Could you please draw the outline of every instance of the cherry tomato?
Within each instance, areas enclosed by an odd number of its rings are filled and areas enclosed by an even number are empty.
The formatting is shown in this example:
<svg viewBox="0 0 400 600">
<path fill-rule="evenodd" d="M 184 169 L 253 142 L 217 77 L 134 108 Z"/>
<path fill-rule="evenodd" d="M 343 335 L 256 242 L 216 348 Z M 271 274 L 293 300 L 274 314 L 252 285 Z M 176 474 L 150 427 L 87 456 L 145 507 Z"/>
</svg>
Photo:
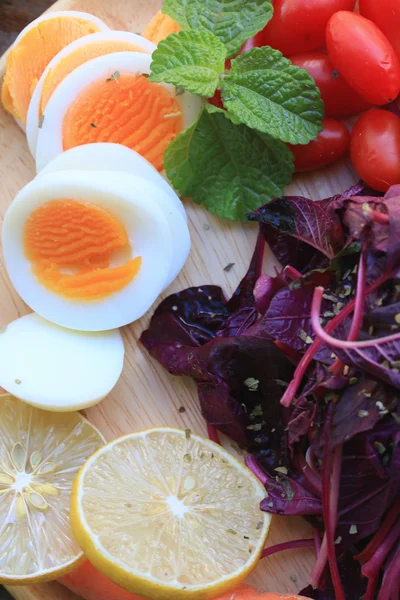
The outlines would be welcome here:
<svg viewBox="0 0 400 600">
<path fill-rule="evenodd" d="M 372 104 L 383 105 L 395 99 L 400 91 L 400 63 L 389 41 L 376 25 L 360 15 L 346 11 L 341 11 L 332 16 L 327 26 L 326 41 L 329 56 L 336 68 L 351 87 L 364 99 Z"/>
<path fill-rule="evenodd" d="M 400 59 L 400 5 L 399 0 L 359 0 L 359 6 L 360 14 L 372 21 L 377 25 L 390 41 L 399 59 Z"/>
<path fill-rule="evenodd" d="M 268 45 L 279 50 L 286 56 L 305 52 L 323 47 L 325 42 L 325 31 L 329 18 L 336 12 L 342 10 L 354 10 L 355 0 L 274 0 L 274 15 L 263 31 L 263 39 L 264 45 Z"/>
<path fill-rule="evenodd" d="M 372 106 L 361 98 L 345 81 L 338 71 L 334 67 L 328 55 L 320 52 L 313 52 L 297 55 L 290 57 L 291 61 L 296 65 L 307 70 L 314 79 L 321 92 L 321 96 L 325 105 L 325 115 L 328 117 L 342 117 L 355 115 L 366 110 Z"/>
<path fill-rule="evenodd" d="M 327 116 L 323 121 L 324 128 L 320 133 L 317 138 L 306 145 L 288 145 L 294 155 L 296 172 L 313 170 L 327 165 L 335 161 L 343 156 L 349 148 L 350 140 L 350 134 L 346 127 L 340 122 Z"/>
<path fill-rule="evenodd" d="M 216 90 L 216 91 L 213 97 L 208 100 L 211 104 L 219 108 L 224 109 L 224 105 L 223 104 L 221 90 Z"/>
<path fill-rule="evenodd" d="M 373 109 L 363 114 L 354 126 L 351 137 L 351 157 L 354 168 L 359 176 L 372 188 L 383 192 L 387 191 L 391 186 L 400 183 L 400 118 L 388 111 L 380 109 Z"/>
</svg>

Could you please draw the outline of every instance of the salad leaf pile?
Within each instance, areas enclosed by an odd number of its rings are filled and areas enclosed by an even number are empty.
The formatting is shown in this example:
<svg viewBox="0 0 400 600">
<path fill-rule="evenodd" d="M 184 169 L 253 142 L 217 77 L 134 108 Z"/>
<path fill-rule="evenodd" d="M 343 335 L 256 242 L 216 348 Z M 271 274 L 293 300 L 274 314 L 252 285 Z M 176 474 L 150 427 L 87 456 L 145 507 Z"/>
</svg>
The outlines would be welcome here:
<svg viewBox="0 0 400 600">
<path fill-rule="evenodd" d="M 272 2 L 265 0 L 164 0 L 162 11 L 178 22 L 184 29 L 160 42 L 152 57 L 150 81 L 174 84 L 178 95 L 190 92 L 206 99 L 212 98 L 216 92 L 222 95 L 223 109 L 205 102 L 197 121 L 170 144 L 165 153 L 165 170 L 175 189 L 183 196 L 191 196 L 196 203 L 203 204 L 211 212 L 228 219 L 245 221 L 247 214 L 283 192 L 286 185 L 290 183 L 294 171 L 293 156 L 286 144 L 306 144 L 315 138 L 322 129 L 323 103 L 314 79 L 304 70 L 294 65 L 278 51 L 266 46 L 245 51 L 235 58 L 228 60 L 240 51 L 243 43 L 265 27 L 273 13 Z"/>
<path fill-rule="evenodd" d="M 220 287 L 210 286 L 190 288 L 167 298 L 158 308 L 141 340 L 152 355 L 173 375 L 191 376 L 196 382 L 202 411 L 207 421 L 248 450 L 247 464 L 265 484 L 266 496 L 261 508 L 279 515 L 304 515 L 315 527 L 317 557 L 310 581 L 313 586 L 302 592 L 310 597 L 327 600 L 371 599 L 387 600 L 398 598 L 400 563 L 400 208 L 400 186 L 393 187 L 383 198 L 360 184 L 341 194 L 318 202 L 300 197 L 279 197 L 250 214 L 248 218 L 259 223 L 259 235 L 250 267 L 232 298 L 226 300 Z M 272 277 L 261 273 L 265 241 L 284 267 Z"/>
</svg>

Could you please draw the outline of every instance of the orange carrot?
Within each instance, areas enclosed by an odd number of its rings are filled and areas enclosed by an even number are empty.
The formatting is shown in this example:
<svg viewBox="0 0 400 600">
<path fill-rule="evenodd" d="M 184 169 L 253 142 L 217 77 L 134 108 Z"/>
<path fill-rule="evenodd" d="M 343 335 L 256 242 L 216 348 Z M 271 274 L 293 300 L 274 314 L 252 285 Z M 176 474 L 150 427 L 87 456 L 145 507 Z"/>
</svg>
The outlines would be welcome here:
<svg viewBox="0 0 400 600">
<path fill-rule="evenodd" d="M 220 600 L 287 600 L 307 600 L 307 598 L 301 596 L 268 592 L 264 593 L 259 592 L 253 588 L 248 586 L 244 586 L 232 592 L 228 593 L 221 597 L 216 600 Z"/>
<path fill-rule="evenodd" d="M 127 592 L 104 576 L 87 560 L 83 565 L 71 573 L 65 576 L 58 581 L 85 600 L 145 600 L 134 594 Z"/>
<path fill-rule="evenodd" d="M 112 582 L 103 575 L 90 563 L 87 561 L 72 573 L 65 576 L 58 581 L 85 600 L 146 600 L 128 592 Z M 280 594 L 270 592 L 264 593 L 258 592 L 254 587 L 244 585 L 235 590 L 225 594 L 215 600 L 307 600 L 307 598 L 301 596 Z"/>
</svg>

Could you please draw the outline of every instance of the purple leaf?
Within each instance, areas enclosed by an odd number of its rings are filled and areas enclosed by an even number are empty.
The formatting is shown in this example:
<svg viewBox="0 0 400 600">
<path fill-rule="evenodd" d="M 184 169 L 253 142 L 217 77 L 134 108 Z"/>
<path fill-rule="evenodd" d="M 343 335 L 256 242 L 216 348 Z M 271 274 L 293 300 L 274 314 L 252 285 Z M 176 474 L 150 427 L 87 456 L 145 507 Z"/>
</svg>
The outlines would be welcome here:
<svg viewBox="0 0 400 600">
<path fill-rule="evenodd" d="M 297 473 L 296 478 L 277 472 L 275 476 L 268 475 L 265 485 L 268 495 L 261 503 L 261 509 L 274 514 L 285 515 L 320 515 L 322 511 L 321 499 L 316 496 L 313 492 L 307 489 L 305 480 Z"/>
<path fill-rule="evenodd" d="M 394 395 L 393 390 L 374 380 L 363 377 L 355 384 L 351 385 L 345 389 L 336 403 L 335 410 L 333 414 L 330 441 L 330 449 L 334 448 L 336 445 L 341 444 L 362 432 L 372 430 L 385 414 L 396 407 L 400 397 L 400 395 Z"/>
<path fill-rule="evenodd" d="M 396 184 L 396 185 L 391 186 L 387 192 L 385 193 L 384 198 L 387 199 L 398 197 L 400 197 L 400 184 Z"/>
<path fill-rule="evenodd" d="M 371 338 L 371 346 L 367 348 L 344 349 L 336 347 L 334 350 L 335 354 L 348 365 L 351 365 L 368 373 L 373 377 L 383 382 L 390 384 L 396 388 L 400 388 L 400 340 L 390 342 L 382 344 L 374 344 L 374 340 Z"/>
<path fill-rule="evenodd" d="M 390 196 L 385 198 L 385 204 L 387 208 L 389 216 L 389 232 L 387 254 L 388 252 L 388 268 L 400 267 L 400 198 L 395 196 L 395 197 Z"/>
<path fill-rule="evenodd" d="M 389 558 L 385 567 L 385 572 L 377 600 L 395 600 L 399 598 L 400 594 L 400 579 L 399 575 L 400 571 L 400 539 L 395 545 L 395 546 L 390 554 Z"/>
<path fill-rule="evenodd" d="M 257 281 L 254 291 L 254 294 L 257 311 L 262 315 L 267 311 L 273 298 L 277 292 L 287 285 L 287 284 L 283 278 L 279 276 L 261 275 Z"/>
<path fill-rule="evenodd" d="M 400 478 L 397 470 L 400 448 L 400 433 L 395 419 L 389 415 L 369 431 L 358 435 L 345 445 L 343 455 L 339 502 L 339 518 L 337 532 L 342 538 L 342 544 L 348 547 L 360 540 L 364 539 L 377 531 L 384 515 L 400 491 Z"/>
<path fill-rule="evenodd" d="M 213 338 L 226 320 L 232 314 L 226 304 L 221 288 L 214 286 L 209 286 L 205 286 L 189 288 L 181 292 L 172 295 L 166 298 L 159 306 L 153 316 L 157 318 L 169 314 L 177 319 L 186 330 L 195 345 L 203 344 Z"/>
<path fill-rule="evenodd" d="M 252 333 L 270 339 L 278 340 L 295 350 L 305 352 L 315 338 L 315 333 L 311 321 L 311 308 L 315 286 L 321 286 L 325 288 L 324 300 L 322 307 L 322 323 L 326 324 L 334 317 L 338 308 L 345 306 L 350 299 L 353 286 L 353 277 L 350 269 L 346 269 L 349 275 L 338 284 L 335 276 L 332 271 L 313 272 L 301 279 L 296 280 L 290 287 L 284 287 L 274 295 L 265 314 L 252 329 Z M 331 365 L 332 361 L 332 350 L 324 345 L 315 357 L 320 361 Z M 347 320 L 335 330 L 335 336 L 341 339 L 345 339 L 351 321 Z"/>
<path fill-rule="evenodd" d="M 343 244 L 343 236 L 339 221 L 332 210 L 326 210 L 325 206 L 303 197 L 297 196 L 276 198 L 249 216 L 249 220 L 256 221 L 266 226 L 264 232 L 266 239 L 274 251 L 282 241 L 275 236 L 270 239 L 268 233 L 271 227 L 283 234 L 293 238 L 301 244 L 297 251 L 301 250 L 303 244 L 309 246 L 329 259 L 333 258 Z"/>
</svg>

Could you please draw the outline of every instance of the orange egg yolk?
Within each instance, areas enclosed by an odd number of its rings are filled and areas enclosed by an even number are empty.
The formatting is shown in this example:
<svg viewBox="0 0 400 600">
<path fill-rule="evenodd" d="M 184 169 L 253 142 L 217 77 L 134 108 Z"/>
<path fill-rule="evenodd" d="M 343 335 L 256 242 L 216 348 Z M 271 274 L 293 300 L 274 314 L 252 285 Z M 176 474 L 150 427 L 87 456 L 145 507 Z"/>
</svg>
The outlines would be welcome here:
<svg viewBox="0 0 400 600">
<path fill-rule="evenodd" d="M 179 32 L 182 29 L 177 22 L 167 15 L 164 14 L 160 11 L 158 11 L 151 21 L 148 24 L 144 30 L 143 36 L 156 45 L 158 45 L 160 41 L 164 40 L 168 35 Z"/>
<path fill-rule="evenodd" d="M 136 151 L 143 156 L 160 171 L 163 169 L 163 155 L 170 142 L 182 131 L 183 121 L 180 107 L 176 99 L 164 86 L 150 82 L 144 75 L 128 74 L 120 74 L 116 72 L 109 77 L 89 85 L 79 94 L 66 113 L 63 123 L 63 147 L 64 151 L 77 146 L 97 142 L 112 142 L 124 145 Z"/>
<path fill-rule="evenodd" d="M 106 40 L 84 45 L 72 52 L 52 68 L 47 74 L 44 80 L 42 94 L 40 104 L 40 112 L 39 117 L 43 114 L 49 100 L 54 91 L 61 82 L 73 71 L 78 67 L 92 59 L 112 53 L 128 51 L 137 52 L 145 52 L 144 50 L 135 45 L 130 42 L 122 40 Z"/>
<path fill-rule="evenodd" d="M 118 266 L 109 266 L 117 253 L 121 256 L 131 253 L 128 237 L 124 227 L 117 218 L 104 209 L 93 204 L 74 200 L 65 199 L 47 202 L 32 212 L 26 222 L 24 232 L 24 249 L 26 257 L 31 263 L 33 272 L 41 284 L 47 289 L 70 300 L 89 301 L 101 300 L 123 289 L 135 278 L 141 268 L 141 257 L 133 258 Z"/>
<path fill-rule="evenodd" d="M 2 91 L 2 101 L 5 109 L 25 125 L 30 100 L 37 83 L 50 60 L 66 46 L 78 39 L 87 35 L 101 31 L 95 23 L 72 16 L 64 17 L 59 16 L 40 21 L 36 26 L 27 31 L 15 47 L 11 49 L 7 57 L 6 70 Z"/>
</svg>

